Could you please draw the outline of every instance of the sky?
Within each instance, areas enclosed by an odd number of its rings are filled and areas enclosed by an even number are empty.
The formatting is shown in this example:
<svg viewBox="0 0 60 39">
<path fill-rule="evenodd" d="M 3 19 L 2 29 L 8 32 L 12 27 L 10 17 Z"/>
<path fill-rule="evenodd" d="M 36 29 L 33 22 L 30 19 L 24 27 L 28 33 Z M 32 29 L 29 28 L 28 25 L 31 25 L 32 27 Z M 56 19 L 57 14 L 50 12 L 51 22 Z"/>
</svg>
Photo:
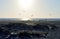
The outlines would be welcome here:
<svg viewBox="0 0 60 39">
<path fill-rule="evenodd" d="M 33 0 L 30 2 L 30 4 L 29 4 L 29 1 L 25 1 L 24 4 L 20 3 L 21 1 L 20 0 L 0 0 L 0 18 L 60 18 L 60 0 Z M 24 0 L 23 0 L 24 1 Z M 22 5 L 23 5 L 23 6 Z M 28 6 L 29 5 L 29 6 Z"/>
</svg>

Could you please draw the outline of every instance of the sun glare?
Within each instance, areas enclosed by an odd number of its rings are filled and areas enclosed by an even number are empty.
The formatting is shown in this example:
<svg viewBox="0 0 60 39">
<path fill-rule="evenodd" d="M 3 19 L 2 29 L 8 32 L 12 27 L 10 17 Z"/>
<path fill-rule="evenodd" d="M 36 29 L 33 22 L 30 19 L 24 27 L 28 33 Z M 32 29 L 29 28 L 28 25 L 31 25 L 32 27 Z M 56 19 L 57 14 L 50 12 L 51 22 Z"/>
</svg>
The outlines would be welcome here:
<svg viewBox="0 0 60 39">
<path fill-rule="evenodd" d="M 26 21 L 31 19 L 27 18 L 22 18 L 24 19 L 20 19 Z"/>
<path fill-rule="evenodd" d="M 23 8 L 28 8 L 32 5 L 33 1 L 31 0 L 20 0 L 18 1 L 20 6 Z"/>
</svg>

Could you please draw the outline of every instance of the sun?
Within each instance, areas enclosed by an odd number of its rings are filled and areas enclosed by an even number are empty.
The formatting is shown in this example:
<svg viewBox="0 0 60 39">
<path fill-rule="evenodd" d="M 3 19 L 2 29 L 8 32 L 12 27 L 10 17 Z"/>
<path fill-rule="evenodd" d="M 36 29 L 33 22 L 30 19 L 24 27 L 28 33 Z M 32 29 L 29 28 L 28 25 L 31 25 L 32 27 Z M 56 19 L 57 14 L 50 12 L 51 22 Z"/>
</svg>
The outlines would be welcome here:
<svg viewBox="0 0 60 39">
<path fill-rule="evenodd" d="M 28 8 L 32 5 L 33 1 L 34 0 L 19 0 L 18 2 L 20 6 L 20 7 L 24 8 Z"/>
</svg>

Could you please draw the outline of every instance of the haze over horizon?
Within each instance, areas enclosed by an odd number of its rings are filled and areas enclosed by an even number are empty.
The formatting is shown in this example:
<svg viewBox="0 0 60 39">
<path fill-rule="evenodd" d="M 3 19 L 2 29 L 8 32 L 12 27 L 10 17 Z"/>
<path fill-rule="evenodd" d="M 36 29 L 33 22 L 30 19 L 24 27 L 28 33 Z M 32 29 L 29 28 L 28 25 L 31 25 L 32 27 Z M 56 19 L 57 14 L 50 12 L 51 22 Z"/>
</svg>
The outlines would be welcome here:
<svg viewBox="0 0 60 39">
<path fill-rule="evenodd" d="M 0 0 L 0 18 L 60 18 L 60 0 Z"/>
</svg>

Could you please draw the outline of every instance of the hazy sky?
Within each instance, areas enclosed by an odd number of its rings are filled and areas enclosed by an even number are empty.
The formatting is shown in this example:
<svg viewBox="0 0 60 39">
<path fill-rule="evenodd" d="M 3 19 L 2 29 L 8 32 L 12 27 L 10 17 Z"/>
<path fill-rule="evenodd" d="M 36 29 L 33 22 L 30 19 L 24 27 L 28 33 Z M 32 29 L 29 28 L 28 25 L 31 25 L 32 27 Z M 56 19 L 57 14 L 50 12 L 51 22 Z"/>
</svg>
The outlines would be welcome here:
<svg viewBox="0 0 60 39">
<path fill-rule="evenodd" d="M 19 3 L 19 0 L 0 0 L 0 17 L 3 18 L 1 17 L 6 18 L 49 18 L 56 17 L 60 17 L 60 0 L 33 0 L 31 4 L 29 4 L 28 5 L 28 1 L 27 2 L 28 6 L 29 5 L 31 5 L 27 7 L 27 5 L 21 6 L 23 5 Z M 26 2 L 25 3 L 26 5 Z M 26 8 L 23 8 L 24 7 Z"/>
</svg>

